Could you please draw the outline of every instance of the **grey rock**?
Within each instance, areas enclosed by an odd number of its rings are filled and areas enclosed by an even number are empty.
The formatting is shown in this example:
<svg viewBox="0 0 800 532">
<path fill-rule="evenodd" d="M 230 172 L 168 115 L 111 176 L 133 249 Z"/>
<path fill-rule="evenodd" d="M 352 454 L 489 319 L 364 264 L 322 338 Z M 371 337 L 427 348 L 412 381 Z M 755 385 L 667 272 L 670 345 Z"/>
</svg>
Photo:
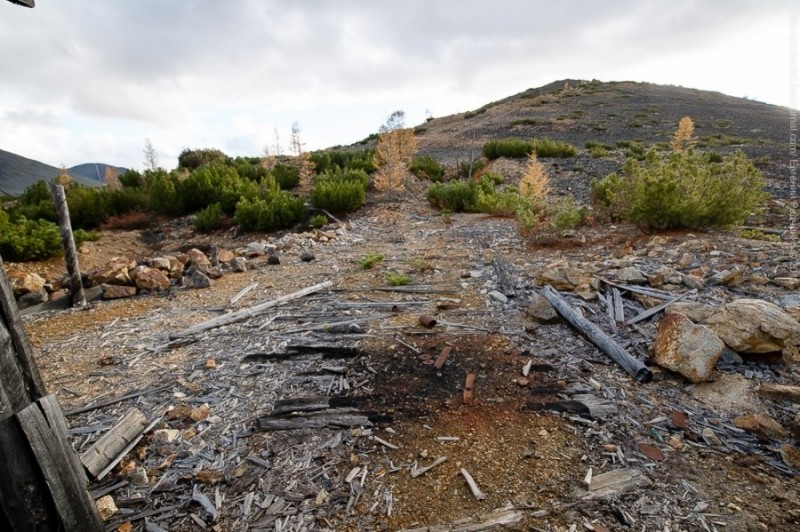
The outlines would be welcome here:
<svg viewBox="0 0 800 532">
<path fill-rule="evenodd" d="M 236 257 L 229 262 L 232 271 L 241 273 L 247 271 L 247 260 L 243 257 Z"/>
<path fill-rule="evenodd" d="M 622 282 L 632 284 L 643 284 L 647 282 L 647 277 L 641 271 L 636 268 L 632 267 L 623 268 L 617 272 L 617 278 Z"/>
<path fill-rule="evenodd" d="M 496 290 L 495 290 L 488 292 L 488 295 L 496 300 L 501 303 L 507 303 L 509 298 L 502 293 Z"/>
<path fill-rule="evenodd" d="M 307 251 L 304 251 L 300 256 L 300 260 L 303 262 L 310 262 L 315 260 L 316 259 L 315 255 Z"/>
<path fill-rule="evenodd" d="M 192 268 L 183 278 L 185 285 L 189 287 L 201 289 L 202 288 L 209 288 L 211 285 L 211 279 L 206 275 L 198 269 Z"/>
<path fill-rule="evenodd" d="M 542 296 L 538 294 L 534 294 L 529 305 L 528 306 L 525 311 L 526 314 L 529 318 L 538 323 L 549 323 L 558 319 L 558 315 L 556 311 L 549 302 Z"/>
</svg>

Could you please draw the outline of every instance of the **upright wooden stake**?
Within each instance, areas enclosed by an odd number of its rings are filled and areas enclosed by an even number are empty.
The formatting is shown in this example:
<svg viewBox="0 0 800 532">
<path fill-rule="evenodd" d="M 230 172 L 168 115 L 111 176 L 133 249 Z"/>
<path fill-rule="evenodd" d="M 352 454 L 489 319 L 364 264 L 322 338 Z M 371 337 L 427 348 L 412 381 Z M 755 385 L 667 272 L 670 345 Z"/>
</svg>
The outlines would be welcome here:
<svg viewBox="0 0 800 532">
<path fill-rule="evenodd" d="M 53 185 L 51 190 L 58 219 L 62 242 L 64 249 L 66 265 L 70 280 L 70 291 L 72 298 L 73 306 L 86 307 L 86 300 L 83 288 L 78 260 L 64 188 L 62 185 Z"/>
</svg>

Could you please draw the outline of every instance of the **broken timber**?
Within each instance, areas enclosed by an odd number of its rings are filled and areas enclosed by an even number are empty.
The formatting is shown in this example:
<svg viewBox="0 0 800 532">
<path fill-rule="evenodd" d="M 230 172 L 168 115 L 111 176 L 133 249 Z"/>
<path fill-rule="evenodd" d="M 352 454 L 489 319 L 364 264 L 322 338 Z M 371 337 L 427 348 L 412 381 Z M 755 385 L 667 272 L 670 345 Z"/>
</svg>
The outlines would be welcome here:
<svg viewBox="0 0 800 532">
<path fill-rule="evenodd" d="M 465 524 L 462 522 L 445 525 L 408 529 L 404 529 L 399 532 L 478 532 L 492 529 L 506 525 L 511 525 L 520 522 L 524 517 L 523 512 L 513 508 L 501 508 L 486 514 L 480 518 L 478 522 Z"/>
<path fill-rule="evenodd" d="M 147 418 L 137 409 L 133 408 L 110 430 L 80 456 L 80 461 L 93 477 L 99 477 L 101 472 L 120 455 L 122 451 L 144 431 L 147 425 Z"/>
<path fill-rule="evenodd" d="M 589 487 L 589 493 L 584 496 L 584 498 L 600 498 L 619 495 L 629 491 L 650 485 L 651 481 L 639 470 L 634 468 L 626 468 L 622 469 L 614 470 L 594 476 Z"/>
<path fill-rule="evenodd" d="M 641 313 L 625 322 L 626 325 L 632 325 L 648 318 L 660 312 L 671 304 L 682 300 L 688 296 L 696 293 L 696 290 L 691 290 L 680 295 L 670 300 L 664 302 L 652 308 Z"/>
<path fill-rule="evenodd" d="M 555 289 L 548 285 L 543 289 L 543 295 L 562 317 L 582 333 L 640 383 L 645 383 L 652 380 L 652 373 L 643 363 L 632 356 L 597 326 L 585 318 L 578 312 L 570 306 L 568 302 L 561 297 Z"/>
<path fill-rule="evenodd" d="M 367 426 L 373 426 L 366 415 L 346 409 L 339 409 L 288 417 L 276 417 L 268 416 L 258 418 L 257 423 L 258 429 L 263 431 L 290 430 L 308 428 L 318 429 L 328 427 L 343 427 L 345 428 Z"/>
<path fill-rule="evenodd" d="M 234 323 L 260 315 L 269 309 L 325 289 L 333 286 L 333 282 L 329 281 L 320 283 L 254 306 L 217 317 L 192 326 L 171 335 L 170 338 L 175 339 L 188 336 L 211 329 Z"/>
<path fill-rule="evenodd" d="M 360 356 L 363 352 L 360 348 L 353 346 L 342 346 L 323 344 L 297 344 L 286 346 L 283 351 L 269 352 L 257 352 L 245 354 L 242 361 L 258 361 L 281 360 L 297 356 L 312 354 L 321 354 L 325 358 L 352 358 Z"/>
</svg>

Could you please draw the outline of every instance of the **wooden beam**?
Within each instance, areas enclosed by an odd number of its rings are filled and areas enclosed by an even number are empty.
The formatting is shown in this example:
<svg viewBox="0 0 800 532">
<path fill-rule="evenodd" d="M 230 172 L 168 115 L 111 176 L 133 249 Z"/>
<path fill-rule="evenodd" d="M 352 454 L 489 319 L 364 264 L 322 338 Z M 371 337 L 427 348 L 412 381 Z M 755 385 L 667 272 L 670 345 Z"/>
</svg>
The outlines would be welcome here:
<svg viewBox="0 0 800 532">
<path fill-rule="evenodd" d="M 258 304 L 249 308 L 229 313 L 200 323 L 187 328 L 182 331 L 170 335 L 171 339 L 183 338 L 194 334 L 254 317 L 259 315 L 272 308 L 325 289 L 333 286 L 333 282 L 326 281 L 262 303 Z"/>
<path fill-rule="evenodd" d="M 84 292 L 76 249 L 64 187 L 59 184 L 50 186 L 59 226 L 62 243 L 64 250 L 64 256 L 67 270 L 70 282 L 70 294 L 73 306 L 82 308 L 86 306 L 86 298 Z"/>
<path fill-rule="evenodd" d="M 652 372 L 642 362 L 635 358 L 619 345 L 597 326 L 585 318 L 564 299 L 549 285 L 545 285 L 542 295 L 549 301 L 561 316 L 582 333 L 640 383 L 645 383 L 652 380 Z"/>
<path fill-rule="evenodd" d="M 93 477 L 97 477 L 104 468 L 118 456 L 121 451 L 127 447 L 129 443 L 142 433 L 147 425 L 147 419 L 137 408 L 132 408 L 112 429 L 107 432 L 93 445 L 80 456 L 80 461 Z"/>
</svg>

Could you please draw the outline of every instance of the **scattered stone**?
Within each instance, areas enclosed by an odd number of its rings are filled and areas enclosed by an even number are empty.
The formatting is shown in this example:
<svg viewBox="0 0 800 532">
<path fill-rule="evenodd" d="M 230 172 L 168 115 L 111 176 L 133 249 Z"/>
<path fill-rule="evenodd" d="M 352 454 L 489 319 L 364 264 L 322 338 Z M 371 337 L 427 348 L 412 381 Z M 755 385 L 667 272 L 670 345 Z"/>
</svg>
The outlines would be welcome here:
<svg viewBox="0 0 800 532">
<path fill-rule="evenodd" d="M 223 478 L 223 471 L 215 470 L 203 470 L 194 475 L 194 480 L 201 484 L 214 485 L 220 482 Z"/>
<path fill-rule="evenodd" d="M 739 416 L 733 420 L 733 425 L 738 428 L 766 436 L 770 438 L 775 439 L 786 437 L 787 431 L 775 420 L 763 414 L 751 414 L 753 415 Z"/>
<path fill-rule="evenodd" d="M 665 315 L 676 314 L 682 314 L 686 316 L 695 323 L 703 323 L 717 312 L 720 308 L 692 301 L 679 301 L 668 305 L 665 310 Z"/>
<path fill-rule="evenodd" d="M 216 369 L 217 365 L 215 359 L 208 359 L 203 367 L 208 370 L 212 369 Z"/>
<path fill-rule="evenodd" d="M 136 267 L 132 272 L 132 277 L 136 285 L 139 289 L 154 292 L 160 292 L 168 289 L 170 285 L 170 280 L 163 272 L 157 269 L 145 266 Z"/>
<path fill-rule="evenodd" d="M 773 279 L 775 283 L 787 289 L 792 291 L 800 289 L 800 279 L 796 278 L 788 277 L 777 277 Z"/>
<path fill-rule="evenodd" d="M 20 309 L 26 308 L 41 304 L 48 301 L 48 292 L 43 288 L 37 291 L 31 291 L 19 297 L 17 301 L 18 305 Z"/>
<path fill-rule="evenodd" d="M 131 285 L 132 281 L 128 272 L 136 267 L 136 262 L 130 259 L 122 257 L 114 257 L 109 262 L 89 273 L 89 278 L 91 282 L 98 284 L 127 285 Z"/>
<path fill-rule="evenodd" d="M 315 255 L 307 251 L 304 251 L 300 256 L 300 260 L 303 262 L 310 262 L 315 260 Z"/>
<path fill-rule="evenodd" d="M 210 267 L 205 273 L 209 278 L 213 280 L 216 279 L 220 279 L 223 275 L 223 274 L 222 270 L 218 267 Z"/>
<path fill-rule="evenodd" d="M 726 274 L 722 276 L 722 282 L 727 286 L 738 286 L 744 282 L 744 269 L 737 269 Z"/>
<path fill-rule="evenodd" d="M 617 277 L 621 282 L 631 284 L 645 284 L 648 280 L 644 273 L 636 268 L 632 267 L 625 267 L 617 272 Z"/>
<path fill-rule="evenodd" d="M 677 268 L 682 269 L 687 269 L 692 266 L 695 260 L 695 256 L 689 253 L 684 253 L 676 264 Z"/>
<path fill-rule="evenodd" d="M 702 432 L 702 436 L 706 441 L 710 445 L 719 446 L 723 446 L 722 442 L 711 428 L 704 428 Z"/>
<path fill-rule="evenodd" d="M 194 421 L 200 421 L 205 419 L 209 416 L 210 412 L 210 408 L 208 404 L 204 404 L 200 406 L 192 409 L 188 417 Z"/>
<path fill-rule="evenodd" d="M 655 361 L 660 365 L 683 375 L 695 383 L 709 380 L 714 367 L 725 346 L 721 340 L 709 329 L 702 325 L 695 325 L 689 318 L 682 314 L 670 314 L 662 319 L 659 323 L 654 347 Z"/>
<path fill-rule="evenodd" d="M 671 435 L 667 442 L 674 450 L 679 451 L 683 449 L 685 445 L 681 439 L 677 436 Z"/>
<path fill-rule="evenodd" d="M 729 364 L 742 364 L 745 362 L 740 355 L 731 349 L 726 347 L 723 351 L 718 363 Z"/>
<path fill-rule="evenodd" d="M 247 271 L 247 260 L 243 257 L 236 257 L 229 263 L 233 272 L 241 273 Z"/>
<path fill-rule="evenodd" d="M 522 387 L 524 387 L 528 385 L 530 381 L 526 378 L 522 377 L 517 377 L 515 380 L 516 384 Z"/>
<path fill-rule="evenodd" d="M 739 299 L 725 305 L 705 322 L 725 344 L 739 353 L 764 353 L 781 352 L 786 362 L 799 359 L 798 350 L 800 346 L 800 324 L 776 305 L 762 300 L 752 299 Z"/>
<path fill-rule="evenodd" d="M 795 469 L 800 470 L 800 452 L 797 448 L 790 444 L 786 444 L 781 447 L 780 453 L 783 461 L 786 465 Z"/>
<path fill-rule="evenodd" d="M 147 472 L 145 468 L 140 466 L 135 468 L 130 476 L 131 483 L 136 486 L 145 486 L 149 484 L 149 478 Z"/>
<path fill-rule="evenodd" d="M 134 286 L 127 286 L 103 284 L 102 287 L 103 298 L 107 300 L 119 299 L 132 297 L 137 294 L 137 288 Z"/>
<path fill-rule="evenodd" d="M 183 279 L 184 281 L 184 285 L 189 287 L 201 289 L 204 288 L 209 288 L 211 285 L 211 279 L 201 271 L 196 269 L 192 269 Z"/>
<path fill-rule="evenodd" d="M 550 323 L 558 319 L 558 315 L 556 311 L 548 301 L 544 297 L 537 293 L 534 293 L 531 299 L 531 302 L 526 309 L 525 312 L 529 318 L 538 323 Z"/>
<path fill-rule="evenodd" d="M 96 500 L 95 503 L 101 518 L 103 521 L 107 521 L 112 517 L 119 511 L 112 496 L 110 495 L 106 495 Z"/>
<path fill-rule="evenodd" d="M 693 274 L 689 274 L 682 277 L 682 281 L 683 285 L 691 289 L 701 290 L 705 287 L 705 283 L 703 278 Z"/>
<path fill-rule="evenodd" d="M 165 257 L 157 257 L 149 260 L 148 264 L 153 268 L 164 271 L 171 271 L 171 263 L 169 259 Z"/>
<path fill-rule="evenodd" d="M 682 274 L 675 270 L 666 266 L 662 266 L 649 275 L 656 280 L 659 287 L 665 284 L 678 285 L 682 284 Z M 647 281 L 651 281 L 649 277 Z"/>
<path fill-rule="evenodd" d="M 278 265 L 280 264 L 280 260 L 279 256 L 275 253 L 268 255 L 267 262 L 267 264 L 272 265 Z"/>
<path fill-rule="evenodd" d="M 154 431 L 153 436 L 154 441 L 162 443 L 171 443 L 176 440 L 180 433 L 180 430 L 176 429 L 159 429 Z"/>
<path fill-rule="evenodd" d="M 194 266 L 198 270 L 202 272 L 207 271 L 211 267 L 211 263 L 208 257 L 200 250 L 196 248 L 192 248 L 186 252 L 186 266 Z"/>
<path fill-rule="evenodd" d="M 229 263 L 234 259 L 236 255 L 231 251 L 220 247 L 217 251 L 217 257 L 220 263 Z"/>
<path fill-rule="evenodd" d="M 542 286 L 546 285 L 550 285 L 557 290 L 571 291 L 581 285 L 589 285 L 592 279 L 590 274 L 578 269 L 567 267 L 559 267 L 547 269 L 540 271 L 536 277 L 537 283 Z"/>
<path fill-rule="evenodd" d="M 543 437 L 547 437 L 549 434 L 547 430 L 545 429 L 541 429 L 538 434 L 539 436 Z"/>
<path fill-rule="evenodd" d="M 647 279 L 648 283 L 651 287 L 657 288 L 661 286 L 665 283 L 665 275 L 661 272 L 657 271 L 647 275 Z"/>
<path fill-rule="evenodd" d="M 770 383 L 763 383 L 757 392 L 761 395 L 787 400 L 794 403 L 800 404 L 800 386 L 795 386 Z"/>
<path fill-rule="evenodd" d="M 18 297 L 33 292 L 37 292 L 42 291 L 46 283 L 46 280 L 37 274 L 14 269 L 11 269 L 6 273 L 12 290 L 15 296 Z"/>
<path fill-rule="evenodd" d="M 490 292 L 489 291 L 488 296 L 489 296 L 501 303 L 507 303 L 509 298 L 502 293 L 496 290 L 494 290 Z"/>
</svg>

